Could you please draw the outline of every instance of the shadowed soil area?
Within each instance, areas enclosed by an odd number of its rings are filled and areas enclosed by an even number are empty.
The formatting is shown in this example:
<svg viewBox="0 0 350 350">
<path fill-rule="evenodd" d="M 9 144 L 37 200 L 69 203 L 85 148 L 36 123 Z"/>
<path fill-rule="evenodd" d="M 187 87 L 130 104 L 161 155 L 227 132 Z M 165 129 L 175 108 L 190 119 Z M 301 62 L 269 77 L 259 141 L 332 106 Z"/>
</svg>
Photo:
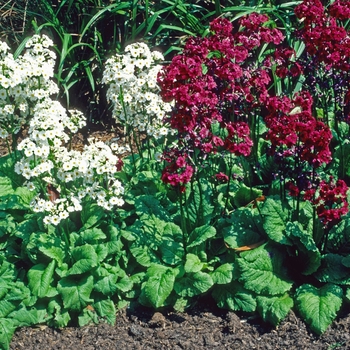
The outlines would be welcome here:
<svg viewBox="0 0 350 350">
<path fill-rule="evenodd" d="M 265 350 L 274 349 L 303 350 L 301 349 L 315 350 L 350 349 L 350 313 L 344 313 L 336 321 L 323 335 L 317 336 L 311 332 L 305 324 L 292 312 L 287 317 L 277 328 L 262 323 L 260 318 L 237 314 L 233 312 L 219 309 L 207 302 L 202 302 L 186 313 L 172 312 L 156 312 L 142 307 L 120 310 L 117 315 L 116 325 L 112 326 L 102 323 L 95 325 L 78 328 L 70 327 L 63 329 L 53 329 L 48 327 L 24 328 L 18 330 L 12 340 L 10 350 L 54 350 L 58 349 L 91 350 L 98 350 L 121 349 L 125 350 L 152 349 L 163 350 L 236 349 L 242 350 L 255 349 L 261 349 Z"/>
</svg>

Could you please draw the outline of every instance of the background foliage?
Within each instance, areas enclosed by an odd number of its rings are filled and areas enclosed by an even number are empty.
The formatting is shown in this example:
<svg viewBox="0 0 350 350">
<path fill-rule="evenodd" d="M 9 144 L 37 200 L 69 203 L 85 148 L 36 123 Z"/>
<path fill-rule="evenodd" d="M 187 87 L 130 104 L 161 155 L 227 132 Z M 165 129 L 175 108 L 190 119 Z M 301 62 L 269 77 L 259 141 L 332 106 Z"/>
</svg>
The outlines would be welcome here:
<svg viewBox="0 0 350 350">
<path fill-rule="evenodd" d="M 299 1 L 273 0 L 266 1 L 238 0 L 164 0 L 160 1 L 140 0 L 125 1 L 117 0 L 94 0 L 30 1 L 26 0 L 14 1 L 9 0 L 0 6 L 0 39 L 5 40 L 12 46 L 18 47 L 17 54 L 23 49 L 24 44 L 31 34 L 47 33 L 55 44 L 59 59 L 57 63 L 56 76 L 60 89 L 60 98 L 67 107 L 80 109 L 88 118 L 89 126 L 100 123 L 111 123 L 110 115 L 105 98 L 105 88 L 100 84 L 104 63 L 108 57 L 124 49 L 126 45 L 136 41 L 145 41 L 150 47 L 162 51 L 166 60 L 170 60 L 176 52 L 180 51 L 186 39 L 190 36 L 201 36 L 206 33 L 209 22 L 219 14 L 235 19 L 254 11 L 268 13 L 278 26 L 288 34 L 295 23 L 293 8 Z"/>
</svg>

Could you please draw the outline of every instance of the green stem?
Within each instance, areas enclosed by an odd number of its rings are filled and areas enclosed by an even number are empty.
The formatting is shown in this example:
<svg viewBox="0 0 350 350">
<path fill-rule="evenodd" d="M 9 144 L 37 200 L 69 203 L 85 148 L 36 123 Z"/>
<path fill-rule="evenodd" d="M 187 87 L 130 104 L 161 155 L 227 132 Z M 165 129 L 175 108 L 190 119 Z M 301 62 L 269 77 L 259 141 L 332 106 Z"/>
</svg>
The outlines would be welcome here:
<svg viewBox="0 0 350 350">
<path fill-rule="evenodd" d="M 179 200 L 180 204 L 181 227 L 183 235 L 183 244 L 184 250 L 186 253 L 187 246 L 187 242 L 188 236 L 186 222 L 186 218 L 184 210 L 183 199 L 183 194 L 179 188 L 178 186 L 176 190 L 177 190 L 180 201 Z M 186 199 L 185 200 L 186 202 Z"/>
</svg>

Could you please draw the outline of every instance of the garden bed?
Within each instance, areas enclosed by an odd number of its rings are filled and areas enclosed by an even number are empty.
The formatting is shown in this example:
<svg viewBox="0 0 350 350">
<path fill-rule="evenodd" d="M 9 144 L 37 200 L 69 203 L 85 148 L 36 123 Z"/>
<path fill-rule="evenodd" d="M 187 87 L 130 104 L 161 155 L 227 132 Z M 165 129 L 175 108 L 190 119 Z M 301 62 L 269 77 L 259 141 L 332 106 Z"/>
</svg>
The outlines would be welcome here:
<svg viewBox="0 0 350 350">
<path fill-rule="evenodd" d="M 350 314 L 343 314 L 324 334 L 319 337 L 310 332 L 305 324 L 292 312 L 288 316 L 276 329 L 264 323 L 258 318 L 250 318 L 228 311 L 209 306 L 205 308 L 208 303 L 202 303 L 185 313 L 163 312 L 155 312 L 149 309 L 139 308 L 134 310 L 124 309 L 119 311 L 115 327 L 102 322 L 98 325 L 82 327 L 69 327 L 62 329 L 53 329 L 45 326 L 41 327 L 20 329 L 15 333 L 10 346 L 10 350 L 59 349 L 92 350 L 123 349 L 168 349 L 185 349 L 189 350 L 206 349 L 238 349 L 242 350 L 249 349 L 301 349 L 315 350 L 350 349 L 350 335 L 348 331 L 350 327 Z"/>
</svg>

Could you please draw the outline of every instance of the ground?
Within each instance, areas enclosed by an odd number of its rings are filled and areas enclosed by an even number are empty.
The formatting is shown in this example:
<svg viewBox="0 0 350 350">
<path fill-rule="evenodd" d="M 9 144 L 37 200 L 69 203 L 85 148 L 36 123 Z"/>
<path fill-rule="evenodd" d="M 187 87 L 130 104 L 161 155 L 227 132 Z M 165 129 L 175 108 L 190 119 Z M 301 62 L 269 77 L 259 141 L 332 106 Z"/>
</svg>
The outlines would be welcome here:
<svg viewBox="0 0 350 350">
<path fill-rule="evenodd" d="M 165 311 L 159 312 L 141 307 L 133 309 L 123 309 L 118 312 L 116 324 L 112 326 L 104 323 L 80 328 L 72 327 L 61 329 L 54 329 L 43 326 L 19 329 L 13 338 L 10 350 L 65 350 L 69 349 L 80 350 L 156 350 L 188 350 L 237 349 L 241 350 L 262 349 L 315 350 L 350 349 L 350 313 L 343 313 L 335 323 L 321 336 L 314 335 L 302 321 L 292 311 L 287 317 L 277 328 L 262 323 L 260 317 L 250 317 L 219 309 L 207 302 L 203 302 L 184 313 Z"/>
</svg>

